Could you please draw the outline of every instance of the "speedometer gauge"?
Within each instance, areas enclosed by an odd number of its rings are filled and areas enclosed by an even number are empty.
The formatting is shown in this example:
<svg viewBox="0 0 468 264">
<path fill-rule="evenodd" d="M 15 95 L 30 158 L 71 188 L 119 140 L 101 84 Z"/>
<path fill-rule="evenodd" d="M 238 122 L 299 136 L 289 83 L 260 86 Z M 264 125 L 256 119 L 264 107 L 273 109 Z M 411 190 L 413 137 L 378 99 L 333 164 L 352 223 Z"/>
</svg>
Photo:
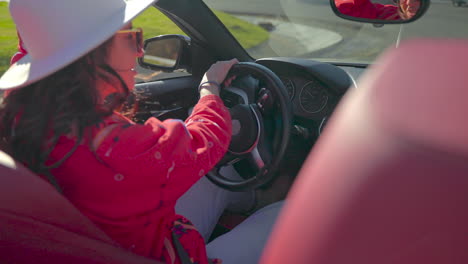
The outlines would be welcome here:
<svg viewBox="0 0 468 264">
<path fill-rule="evenodd" d="M 289 97 L 292 100 L 294 96 L 295 92 L 295 88 L 294 84 L 290 79 L 286 78 L 281 78 L 281 80 L 285 86 L 286 89 Z"/>
<path fill-rule="evenodd" d="M 316 81 L 311 81 L 303 86 L 300 92 L 299 96 L 300 100 L 299 99 L 300 106 L 305 112 L 312 113 L 317 113 L 323 110 L 327 104 L 329 97 L 327 90 Z"/>
</svg>

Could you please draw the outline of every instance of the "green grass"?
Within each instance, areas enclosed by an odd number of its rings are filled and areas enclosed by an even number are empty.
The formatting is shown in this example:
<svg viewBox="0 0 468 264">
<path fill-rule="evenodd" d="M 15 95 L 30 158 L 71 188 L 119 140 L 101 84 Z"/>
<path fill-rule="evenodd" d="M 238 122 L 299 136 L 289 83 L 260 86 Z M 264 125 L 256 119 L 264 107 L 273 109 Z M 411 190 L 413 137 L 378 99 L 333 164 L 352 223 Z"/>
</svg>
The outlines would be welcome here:
<svg viewBox="0 0 468 264">
<path fill-rule="evenodd" d="M 145 39 L 160 35 L 167 34 L 185 34 L 170 20 L 158 10 L 155 8 L 149 8 L 133 20 L 133 27 L 135 28 L 140 27 L 144 29 L 144 37 Z"/>
<path fill-rule="evenodd" d="M 219 11 L 214 11 L 218 17 L 238 40 L 244 48 L 248 49 L 257 45 L 268 39 L 269 35 L 267 31 L 260 27 Z M 8 11 L 8 2 L 0 2 L 0 76 L 8 68 L 10 59 L 17 49 L 17 39 L 15 26 Z M 149 8 L 133 21 L 134 27 L 140 27 L 144 29 L 144 39 L 165 34 L 184 34 L 177 26 L 159 11 L 154 8 Z"/>
<path fill-rule="evenodd" d="M 244 49 L 248 49 L 256 46 L 261 43 L 265 41 L 269 38 L 269 34 L 266 30 L 259 26 L 250 23 L 235 17 L 223 12 L 213 10 L 216 15 L 223 23 L 240 43 Z"/>
<path fill-rule="evenodd" d="M 14 24 L 8 11 L 8 2 L 0 2 L 0 75 L 8 68 L 11 56 L 16 52 L 17 48 L 17 40 L 16 29 Z"/>
</svg>

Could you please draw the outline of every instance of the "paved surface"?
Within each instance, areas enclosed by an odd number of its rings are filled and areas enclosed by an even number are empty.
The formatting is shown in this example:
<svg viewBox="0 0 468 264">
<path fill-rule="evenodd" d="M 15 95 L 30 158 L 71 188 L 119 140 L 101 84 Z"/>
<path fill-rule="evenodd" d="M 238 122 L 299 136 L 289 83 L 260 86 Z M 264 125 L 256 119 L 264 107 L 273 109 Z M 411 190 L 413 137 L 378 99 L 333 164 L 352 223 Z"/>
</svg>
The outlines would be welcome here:
<svg viewBox="0 0 468 264">
<path fill-rule="evenodd" d="M 428 11 L 422 18 L 415 22 L 402 25 L 388 25 L 378 28 L 370 24 L 347 21 L 337 17 L 332 11 L 327 0 L 258 0 L 254 3 L 250 0 L 204 0 L 212 8 L 235 14 L 248 14 L 275 19 L 279 23 L 288 23 L 285 27 L 277 26 L 269 41 L 248 51 L 255 58 L 271 56 L 297 56 L 309 58 L 321 58 L 325 60 L 351 61 L 355 62 L 359 61 L 368 62 L 373 61 L 384 49 L 397 44 L 399 40 L 419 37 L 444 38 L 468 38 L 468 7 L 453 7 L 451 0 L 438 0 L 432 1 Z M 280 38 L 287 35 L 281 29 L 291 30 L 291 24 L 300 25 L 308 27 L 294 26 L 301 31 L 293 30 L 293 38 Z M 329 32 L 337 33 L 341 38 L 339 42 L 333 37 Z M 308 44 L 311 48 L 303 48 L 304 44 Z M 325 29 L 322 32 L 316 29 Z M 296 35 L 300 38 L 295 40 Z"/>
<path fill-rule="evenodd" d="M 340 42 L 343 38 L 339 33 L 322 28 L 294 23 L 278 19 L 265 17 L 242 15 L 238 15 L 237 17 L 255 24 L 269 24 L 272 28 L 269 40 L 260 47 L 255 48 L 250 52 L 261 52 L 262 46 L 267 46 L 274 50 L 279 50 L 290 49 L 289 56 L 299 56 L 305 53 L 309 53 L 324 49 Z"/>
</svg>

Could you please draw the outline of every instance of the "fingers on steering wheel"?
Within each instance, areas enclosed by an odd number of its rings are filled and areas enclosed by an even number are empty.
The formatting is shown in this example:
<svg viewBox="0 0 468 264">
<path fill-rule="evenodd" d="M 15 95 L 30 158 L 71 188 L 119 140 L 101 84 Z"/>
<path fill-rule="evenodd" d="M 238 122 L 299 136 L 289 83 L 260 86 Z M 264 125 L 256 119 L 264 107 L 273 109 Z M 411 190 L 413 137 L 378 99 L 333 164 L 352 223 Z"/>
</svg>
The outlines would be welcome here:
<svg viewBox="0 0 468 264">
<path fill-rule="evenodd" d="M 234 75 L 228 78 L 223 82 L 224 86 L 224 87 L 228 87 L 230 86 L 232 82 L 237 76 Z"/>
</svg>

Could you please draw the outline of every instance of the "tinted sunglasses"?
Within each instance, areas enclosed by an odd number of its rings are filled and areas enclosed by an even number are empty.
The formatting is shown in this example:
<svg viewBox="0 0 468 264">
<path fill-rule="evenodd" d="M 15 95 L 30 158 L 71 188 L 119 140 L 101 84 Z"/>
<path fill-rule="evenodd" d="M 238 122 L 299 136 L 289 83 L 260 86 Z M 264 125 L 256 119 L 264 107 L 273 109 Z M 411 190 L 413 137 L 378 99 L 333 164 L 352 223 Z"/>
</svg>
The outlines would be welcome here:
<svg viewBox="0 0 468 264">
<path fill-rule="evenodd" d="M 136 40 L 136 46 L 138 51 L 141 51 L 143 48 L 143 32 L 142 28 L 137 28 L 135 29 L 121 30 L 117 31 L 117 34 L 128 34 L 135 38 Z"/>
</svg>

